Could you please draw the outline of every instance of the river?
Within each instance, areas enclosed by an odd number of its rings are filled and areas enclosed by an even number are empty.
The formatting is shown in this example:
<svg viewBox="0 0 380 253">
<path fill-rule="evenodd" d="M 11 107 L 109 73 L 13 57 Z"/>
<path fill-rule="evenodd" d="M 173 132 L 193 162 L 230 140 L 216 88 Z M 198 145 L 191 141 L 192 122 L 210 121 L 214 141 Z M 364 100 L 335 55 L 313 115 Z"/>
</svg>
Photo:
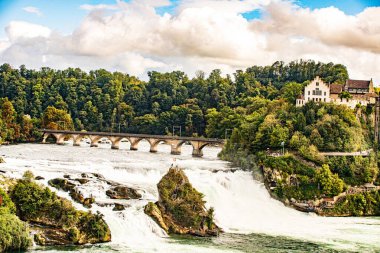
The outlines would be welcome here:
<svg viewBox="0 0 380 253">
<path fill-rule="evenodd" d="M 214 147 L 205 147 L 203 158 L 192 158 L 190 145 L 183 145 L 181 156 L 170 156 L 170 147 L 161 143 L 156 154 L 149 153 L 149 143 L 142 141 L 139 145 L 139 151 L 128 151 L 128 143 L 122 143 L 121 150 L 112 150 L 105 144 L 97 148 L 38 144 L 23 144 L 0 147 L 0 156 L 5 157 L 6 163 L 0 165 L 0 170 L 6 171 L 7 176 L 18 178 L 27 170 L 31 170 L 34 174 L 46 178 L 40 182 L 46 185 L 48 180 L 65 175 L 80 177 L 81 173 L 99 173 L 107 179 L 138 189 L 143 196 L 141 200 L 126 200 L 121 202 L 129 206 L 123 211 L 112 211 L 114 201 L 105 196 L 108 185 L 100 181 L 80 186 L 80 190 L 86 197 L 92 195 L 103 207 L 96 204 L 91 208 L 93 212 L 99 211 L 103 214 L 112 231 L 112 243 L 77 247 L 49 247 L 45 248 L 33 247 L 30 252 L 62 252 L 66 251 L 85 252 L 187 252 L 191 253 L 204 252 L 380 252 L 380 218 L 338 218 L 320 217 L 313 214 L 302 213 L 286 207 L 282 203 L 271 198 L 262 183 L 254 180 L 250 172 L 231 170 L 229 163 L 219 160 L 216 155 L 221 149 Z M 144 214 L 143 207 L 149 201 L 156 201 L 158 197 L 156 185 L 173 162 L 182 168 L 195 188 L 204 194 L 207 207 L 214 206 L 216 223 L 227 232 L 216 238 L 195 238 L 183 236 L 170 237 L 149 217 Z M 67 193 L 53 189 L 61 196 L 70 198 Z M 86 210 L 80 204 L 74 203 L 76 208 Z"/>
</svg>

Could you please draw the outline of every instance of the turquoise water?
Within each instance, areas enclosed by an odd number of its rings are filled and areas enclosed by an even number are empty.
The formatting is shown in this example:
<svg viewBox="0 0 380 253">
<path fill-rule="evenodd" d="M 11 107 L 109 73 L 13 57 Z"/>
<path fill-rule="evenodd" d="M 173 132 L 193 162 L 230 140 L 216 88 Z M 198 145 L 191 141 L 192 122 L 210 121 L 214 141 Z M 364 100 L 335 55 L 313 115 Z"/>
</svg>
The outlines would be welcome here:
<svg viewBox="0 0 380 253">
<path fill-rule="evenodd" d="M 303 241 L 279 236 L 275 237 L 261 234 L 251 234 L 247 235 L 241 234 L 235 234 L 225 233 L 216 238 L 203 238 L 184 236 L 174 236 L 166 242 L 170 244 L 180 244 L 190 246 L 191 245 L 210 249 L 221 250 L 225 252 L 244 252 L 267 253 L 278 253 L 282 252 L 291 253 L 316 252 L 323 253 L 336 253 L 369 252 L 380 252 L 380 247 L 373 248 L 369 248 L 365 246 L 353 250 L 333 249 L 330 245 L 314 243 L 309 241 Z M 140 252 L 126 247 L 120 247 L 104 244 L 106 245 L 101 245 L 77 247 L 47 247 L 34 249 L 33 252 L 66 252 L 70 251 L 85 252 Z M 194 253 L 198 252 L 202 252 L 202 250 L 194 250 Z"/>
</svg>

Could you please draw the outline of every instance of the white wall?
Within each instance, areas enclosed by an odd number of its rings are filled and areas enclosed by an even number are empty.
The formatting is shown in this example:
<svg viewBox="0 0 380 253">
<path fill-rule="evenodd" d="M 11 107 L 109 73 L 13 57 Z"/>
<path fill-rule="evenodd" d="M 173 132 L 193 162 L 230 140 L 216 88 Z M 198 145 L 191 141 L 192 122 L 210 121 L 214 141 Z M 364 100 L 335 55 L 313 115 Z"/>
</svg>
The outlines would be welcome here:
<svg viewBox="0 0 380 253">
<path fill-rule="evenodd" d="M 309 101 L 313 100 L 317 102 L 330 102 L 330 90 L 329 85 L 326 84 L 317 76 L 310 84 L 305 87 L 304 93 L 305 101 Z"/>
</svg>

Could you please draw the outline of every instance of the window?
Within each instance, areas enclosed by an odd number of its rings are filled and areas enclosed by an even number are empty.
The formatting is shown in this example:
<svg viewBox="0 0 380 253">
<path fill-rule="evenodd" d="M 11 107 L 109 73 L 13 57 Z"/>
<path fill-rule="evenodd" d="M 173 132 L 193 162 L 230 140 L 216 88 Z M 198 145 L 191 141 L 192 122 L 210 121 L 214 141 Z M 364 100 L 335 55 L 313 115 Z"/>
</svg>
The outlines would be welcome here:
<svg viewBox="0 0 380 253">
<path fill-rule="evenodd" d="M 326 92 L 324 92 L 324 96 L 326 96 Z"/>
<path fill-rule="evenodd" d="M 316 88 L 316 90 L 313 90 L 313 95 L 320 96 L 322 95 L 322 91 L 320 90 L 318 89 L 320 88 Z"/>
<path fill-rule="evenodd" d="M 308 95 L 310 95 L 310 91 L 308 91 Z"/>
<path fill-rule="evenodd" d="M 326 102 L 326 98 L 324 98 L 324 102 Z"/>
<path fill-rule="evenodd" d="M 316 86 L 319 86 L 319 82 L 316 82 Z"/>
</svg>

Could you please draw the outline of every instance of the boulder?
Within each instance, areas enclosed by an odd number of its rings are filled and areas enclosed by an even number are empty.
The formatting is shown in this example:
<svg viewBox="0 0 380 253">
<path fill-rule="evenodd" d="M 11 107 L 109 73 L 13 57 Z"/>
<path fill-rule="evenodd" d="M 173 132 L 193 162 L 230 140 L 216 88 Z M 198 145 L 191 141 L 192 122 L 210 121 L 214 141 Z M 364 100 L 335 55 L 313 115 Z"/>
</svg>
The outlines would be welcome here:
<svg viewBox="0 0 380 253">
<path fill-rule="evenodd" d="M 37 176 L 36 175 L 35 180 L 44 180 L 45 178 L 41 176 Z"/>
<path fill-rule="evenodd" d="M 58 189 L 60 189 L 67 192 L 70 191 L 72 191 L 75 187 L 76 185 L 68 181 L 67 179 L 55 178 L 56 179 L 49 180 L 48 183 L 49 185 Z"/>
<path fill-rule="evenodd" d="M 88 208 L 91 208 L 93 203 L 95 203 L 95 199 L 92 197 L 88 198 L 84 198 L 83 194 L 78 191 L 72 190 L 70 191 L 70 195 L 74 201 L 75 201 L 82 204 L 84 206 Z"/>
<path fill-rule="evenodd" d="M 4 158 L 0 156 L 0 163 L 5 163 L 5 162 Z"/>
<path fill-rule="evenodd" d="M 187 234 L 197 236 L 216 236 L 222 231 L 214 222 L 214 208 L 206 209 L 202 194 L 193 188 L 184 172 L 178 168 L 171 168 L 168 173 L 164 176 L 158 184 L 159 201 L 155 203 L 150 202 L 144 209 L 145 213 L 154 219 L 160 226 L 163 229 L 169 233 L 176 234 Z"/>
<path fill-rule="evenodd" d="M 121 211 L 125 210 L 125 206 L 121 204 L 117 203 L 115 203 L 115 205 L 113 209 L 113 211 Z"/>
<path fill-rule="evenodd" d="M 139 193 L 134 189 L 124 186 L 119 185 L 119 186 L 114 187 L 109 190 L 106 191 L 106 195 L 110 197 L 112 199 L 139 199 L 142 197 L 140 193 Z"/>
<path fill-rule="evenodd" d="M 85 184 L 89 182 L 89 179 L 83 178 L 78 178 L 74 180 L 78 182 L 81 184 Z"/>
</svg>

